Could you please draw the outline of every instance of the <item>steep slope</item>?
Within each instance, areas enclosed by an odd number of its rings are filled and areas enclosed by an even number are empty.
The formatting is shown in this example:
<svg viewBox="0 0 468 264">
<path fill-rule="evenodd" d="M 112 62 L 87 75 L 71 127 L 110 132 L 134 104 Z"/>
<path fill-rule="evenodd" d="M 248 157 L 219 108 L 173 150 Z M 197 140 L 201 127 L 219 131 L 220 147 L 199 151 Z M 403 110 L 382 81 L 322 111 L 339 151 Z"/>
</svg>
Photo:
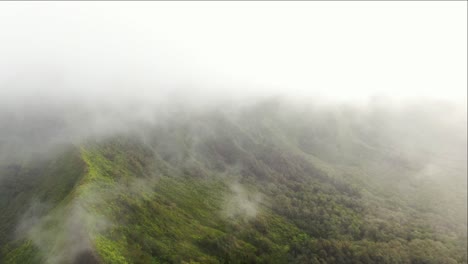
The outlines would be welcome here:
<svg viewBox="0 0 468 264">
<path fill-rule="evenodd" d="M 0 221 L 1 225 L 0 244 L 2 247 L 2 256 L 10 252 L 12 244 L 6 245 L 9 241 L 15 241 L 22 238 L 24 232 L 39 221 L 40 218 L 46 215 L 58 206 L 62 206 L 68 202 L 67 198 L 76 186 L 80 178 L 84 175 L 86 167 L 79 151 L 75 148 L 71 147 L 63 151 L 54 158 L 42 158 L 32 161 L 31 160 L 16 164 L 4 165 L 0 166 L 1 176 L 0 180 L 1 212 Z M 26 258 L 32 257 L 29 250 Z"/>
<path fill-rule="evenodd" d="M 419 173 L 419 165 L 408 158 L 396 155 L 383 146 L 390 142 L 381 133 L 371 137 L 355 127 L 350 119 L 338 119 L 335 114 L 314 116 L 282 109 L 275 103 L 266 103 L 229 116 L 219 114 L 183 115 L 162 125 L 136 129 L 138 133 L 115 135 L 106 139 L 90 140 L 68 150 L 55 159 L 41 162 L 32 170 L 30 166 L 2 167 L 2 181 L 8 181 L 9 185 L 2 184 L 2 229 L 1 240 L 3 262 L 8 263 L 466 263 L 466 191 L 460 178 L 464 168 L 455 168 L 454 179 L 444 185 L 432 186 L 436 181 L 411 176 Z M 452 196 L 429 197 L 428 194 L 444 193 L 453 189 Z"/>
</svg>

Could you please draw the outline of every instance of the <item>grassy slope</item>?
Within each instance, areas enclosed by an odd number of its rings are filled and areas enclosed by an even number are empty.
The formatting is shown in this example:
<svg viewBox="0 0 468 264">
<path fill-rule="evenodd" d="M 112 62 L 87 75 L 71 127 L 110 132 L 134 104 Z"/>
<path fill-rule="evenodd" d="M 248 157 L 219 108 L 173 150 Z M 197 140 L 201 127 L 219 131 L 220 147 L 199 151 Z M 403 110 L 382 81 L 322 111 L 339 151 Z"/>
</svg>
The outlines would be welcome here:
<svg viewBox="0 0 468 264">
<path fill-rule="evenodd" d="M 328 147 L 329 156 L 308 150 L 325 148 L 319 145 L 305 146 L 300 142 L 304 129 L 282 124 L 280 120 L 268 116 L 252 123 L 248 118 L 239 123 L 210 117 L 188 127 L 174 123 L 173 129 L 152 131 L 155 135 L 144 143 L 127 137 L 117 137 L 105 142 L 89 143 L 40 169 L 41 181 L 11 185 L 24 187 L 21 192 L 3 194 L 14 203 L 1 205 L 8 212 L 1 218 L 4 235 L 13 227 L 15 219 L 22 215 L 33 197 L 48 202 L 50 208 L 29 237 L 3 246 L 4 263 L 72 262 L 84 256 L 93 262 L 112 263 L 306 263 L 466 263 L 463 228 L 453 224 L 459 221 L 440 217 L 436 212 L 428 211 L 412 205 L 407 198 L 399 196 L 395 189 L 387 189 L 372 180 L 373 174 L 361 166 L 356 158 L 332 157 L 341 151 Z M 226 207 L 236 194 L 232 187 L 233 183 L 243 185 L 247 194 L 262 193 L 263 197 L 256 205 L 256 214 L 249 215 L 240 209 L 225 213 Z M 78 218 L 81 225 L 72 224 L 89 243 L 78 248 L 70 235 L 70 218 Z M 358 145 L 351 145 L 355 153 L 361 153 L 367 159 L 378 153 Z M 337 164 L 334 160 L 352 159 L 358 164 Z M 242 202 L 251 203 L 251 197 L 242 197 Z M 62 252 L 76 252 L 72 259 Z M 435 227 L 432 221 L 434 217 L 438 219 Z M 336 137 L 326 140 L 334 143 Z"/>
<path fill-rule="evenodd" d="M 33 220 L 47 214 L 56 206 L 62 206 L 67 203 L 66 198 L 75 187 L 79 178 L 85 173 L 85 164 L 80 155 L 80 152 L 74 148 L 70 148 L 59 155 L 54 159 L 43 160 L 40 162 L 26 162 L 23 164 L 14 164 L 0 167 L 2 175 L 2 184 L 0 184 L 0 189 L 2 214 L 0 217 L 0 241 L 2 248 L 2 257 L 6 254 L 11 255 L 4 262 L 22 263 L 35 262 L 39 260 L 31 242 L 25 243 L 15 250 L 10 252 L 16 243 L 11 243 L 7 246 L 8 241 L 14 241 L 22 236 L 17 233 L 18 223 L 25 222 L 22 218 Z"/>
</svg>

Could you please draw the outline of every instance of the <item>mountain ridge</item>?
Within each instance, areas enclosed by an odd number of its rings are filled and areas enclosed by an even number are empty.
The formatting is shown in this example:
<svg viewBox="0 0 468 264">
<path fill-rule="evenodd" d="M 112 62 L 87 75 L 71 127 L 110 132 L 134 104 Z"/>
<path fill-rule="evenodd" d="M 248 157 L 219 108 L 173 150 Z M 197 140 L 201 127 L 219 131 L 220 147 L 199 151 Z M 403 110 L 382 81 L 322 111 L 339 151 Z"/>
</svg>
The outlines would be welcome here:
<svg viewBox="0 0 468 264">
<path fill-rule="evenodd" d="M 434 206 L 432 197 L 425 197 L 422 183 L 431 184 L 431 179 L 408 177 L 418 171 L 419 165 L 404 157 L 393 156 L 377 145 L 373 146 L 366 136 L 355 138 L 361 132 L 333 114 L 314 119 L 314 113 L 304 115 L 286 111 L 274 104 L 265 104 L 249 110 L 235 118 L 216 113 L 139 130 L 137 134 L 125 134 L 85 142 L 67 147 L 41 166 L 49 169 L 28 168 L 39 176 L 29 185 L 31 198 L 3 192 L 6 200 L 22 204 L 22 212 L 11 213 L 17 218 L 1 218 L 2 224 L 9 222 L 10 236 L 2 235 L 2 258 L 5 263 L 327 263 L 466 263 L 466 229 L 457 217 L 464 214 L 455 212 L 463 207 L 463 192 L 457 191 L 459 204 L 450 204 L 448 214 L 444 215 Z M 27 175 L 28 166 L 23 163 L 11 177 L 13 186 L 24 186 L 17 182 Z M 10 211 L 4 203 L 1 210 Z M 441 208 L 448 202 L 440 200 Z M 2 166 L 2 173 L 10 167 Z M 311 124 L 304 121 L 309 119 L 315 122 Z"/>
</svg>

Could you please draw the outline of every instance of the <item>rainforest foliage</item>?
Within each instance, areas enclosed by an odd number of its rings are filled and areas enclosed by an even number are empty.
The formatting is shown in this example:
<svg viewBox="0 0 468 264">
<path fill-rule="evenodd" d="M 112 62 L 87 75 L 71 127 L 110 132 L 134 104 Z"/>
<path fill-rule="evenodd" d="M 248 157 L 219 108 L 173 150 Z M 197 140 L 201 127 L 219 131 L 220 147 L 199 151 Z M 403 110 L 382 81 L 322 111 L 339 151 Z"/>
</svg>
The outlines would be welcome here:
<svg viewBox="0 0 468 264">
<path fill-rule="evenodd" d="M 401 138 L 382 117 L 367 116 L 365 121 L 354 116 L 352 111 L 322 112 L 286 110 L 276 102 L 267 102 L 233 114 L 217 113 L 192 114 L 182 113 L 176 118 L 137 129 L 133 132 L 91 139 L 73 145 L 63 146 L 52 155 L 0 165 L 0 263 L 327 263 L 467 263 L 466 245 L 466 168 L 463 162 L 429 164 L 440 169 L 427 173 L 427 159 L 401 154 L 408 145 L 426 147 L 420 136 L 408 143 L 411 132 Z"/>
</svg>

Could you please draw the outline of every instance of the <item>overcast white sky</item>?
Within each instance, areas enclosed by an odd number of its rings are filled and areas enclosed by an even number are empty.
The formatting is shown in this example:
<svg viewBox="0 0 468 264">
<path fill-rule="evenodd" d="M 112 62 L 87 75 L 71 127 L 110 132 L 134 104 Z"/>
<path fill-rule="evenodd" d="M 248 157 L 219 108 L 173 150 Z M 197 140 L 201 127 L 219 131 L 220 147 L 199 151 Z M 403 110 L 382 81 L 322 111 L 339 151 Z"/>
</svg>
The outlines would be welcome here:
<svg viewBox="0 0 468 264">
<path fill-rule="evenodd" d="M 31 98 L 38 95 L 47 96 L 121 97 L 126 96 L 149 98 L 166 93 L 177 95 L 216 97 L 230 95 L 265 95 L 284 94 L 295 97 L 319 95 L 340 100 L 358 100 L 377 95 L 384 95 L 399 98 L 429 97 L 466 103 L 467 75 L 467 2 L 395 2 L 382 1 L 378 2 L 47 2 L 0 2 L 0 97 L 6 99 Z"/>
</svg>

